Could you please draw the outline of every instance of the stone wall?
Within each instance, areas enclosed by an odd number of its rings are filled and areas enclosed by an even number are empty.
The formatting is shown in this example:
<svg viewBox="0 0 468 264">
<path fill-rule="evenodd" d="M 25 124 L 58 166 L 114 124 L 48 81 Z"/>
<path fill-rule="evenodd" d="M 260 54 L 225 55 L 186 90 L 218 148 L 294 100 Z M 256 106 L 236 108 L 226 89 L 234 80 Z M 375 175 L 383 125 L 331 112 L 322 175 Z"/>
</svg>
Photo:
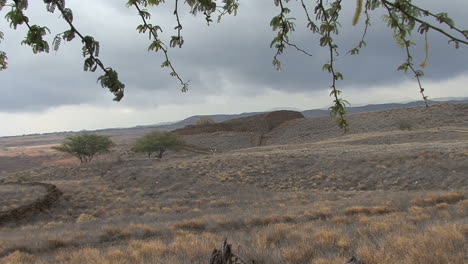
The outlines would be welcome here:
<svg viewBox="0 0 468 264">
<path fill-rule="evenodd" d="M 62 193 L 61 191 L 57 189 L 55 185 L 44 183 L 35 182 L 23 183 L 9 182 L 11 183 L 4 183 L 4 185 L 10 185 L 33 186 L 40 186 L 46 189 L 46 194 L 36 199 L 32 202 L 28 204 L 24 205 L 4 211 L 0 211 L 0 226 L 6 223 L 11 222 L 17 221 L 24 218 L 35 214 L 41 211 L 45 210 L 49 208 L 58 200 Z"/>
</svg>

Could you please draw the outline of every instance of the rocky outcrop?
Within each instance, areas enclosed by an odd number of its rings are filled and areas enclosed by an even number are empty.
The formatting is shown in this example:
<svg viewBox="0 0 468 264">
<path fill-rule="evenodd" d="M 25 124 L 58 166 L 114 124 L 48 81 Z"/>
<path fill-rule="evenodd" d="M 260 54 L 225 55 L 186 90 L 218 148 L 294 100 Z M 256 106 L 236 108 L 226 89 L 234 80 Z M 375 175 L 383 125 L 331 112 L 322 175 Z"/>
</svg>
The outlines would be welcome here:
<svg viewBox="0 0 468 264">
<path fill-rule="evenodd" d="M 284 111 L 278 111 L 246 117 L 234 119 L 219 123 L 199 125 L 192 125 L 172 131 L 175 133 L 182 135 L 194 135 L 207 133 L 222 132 L 222 131 L 229 132 L 249 132 L 261 134 L 267 133 L 276 127 L 288 121 L 305 117 L 300 112 L 283 110 Z"/>
</svg>

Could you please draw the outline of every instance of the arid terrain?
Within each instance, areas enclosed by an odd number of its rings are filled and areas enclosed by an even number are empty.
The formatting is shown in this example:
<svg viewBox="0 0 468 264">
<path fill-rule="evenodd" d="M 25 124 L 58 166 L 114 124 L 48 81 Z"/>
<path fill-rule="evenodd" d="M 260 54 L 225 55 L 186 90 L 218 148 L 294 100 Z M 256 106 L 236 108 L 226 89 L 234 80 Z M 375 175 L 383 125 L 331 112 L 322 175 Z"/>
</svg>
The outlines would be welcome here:
<svg viewBox="0 0 468 264">
<path fill-rule="evenodd" d="M 182 151 L 169 153 L 161 159 L 151 159 L 129 152 L 133 141 L 151 129 L 109 131 L 100 133 L 108 135 L 117 143 L 114 152 L 100 157 L 90 164 L 80 165 L 77 159 L 54 151 L 50 147 L 60 143 L 69 134 L 45 135 L 0 138 L 0 181 L 10 183 L 0 185 L 0 264 L 27 263 L 208 263 L 211 252 L 227 238 L 234 251 L 244 259 L 255 263 L 328 264 L 344 264 L 354 256 L 354 264 L 463 264 L 468 263 L 468 103 L 434 105 L 430 107 L 403 108 L 349 115 L 350 131 L 344 135 L 330 117 L 296 118 L 280 123 L 263 115 L 266 125 L 253 128 L 246 120 L 258 125 L 263 119 L 242 119 L 208 129 L 180 130 L 189 146 Z M 49 208 L 2 221 L 2 213 L 30 204 L 50 192 L 44 187 L 11 182 L 37 182 L 55 185 L 62 196 L 52 196 Z M 221 127 L 229 127 L 230 131 L 223 131 Z"/>
</svg>

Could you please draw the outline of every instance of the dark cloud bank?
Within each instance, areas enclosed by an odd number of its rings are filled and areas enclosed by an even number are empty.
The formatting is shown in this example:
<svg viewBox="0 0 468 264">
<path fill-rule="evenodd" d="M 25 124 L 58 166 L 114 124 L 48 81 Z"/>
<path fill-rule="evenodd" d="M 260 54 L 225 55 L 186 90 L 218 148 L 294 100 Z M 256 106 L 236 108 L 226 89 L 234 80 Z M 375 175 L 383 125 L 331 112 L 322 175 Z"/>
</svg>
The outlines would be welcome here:
<svg viewBox="0 0 468 264">
<path fill-rule="evenodd" d="M 322 64 L 327 62 L 327 50 L 318 46 L 318 37 L 305 30 L 304 15 L 296 1 L 290 1 L 297 22 L 297 29 L 291 40 L 314 55 L 310 57 L 289 49 L 282 57 L 284 69 L 280 74 L 272 67 L 271 61 L 275 51 L 269 48 L 269 44 L 274 35 L 269 26 L 269 21 L 278 11 L 271 0 L 253 1 L 242 1 L 238 17 L 228 17 L 221 23 L 207 27 L 202 16 L 182 15 L 183 32 L 186 43 L 182 49 L 171 49 L 172 60 L 178 71 L 186 79 L 190 79 L 190 95 L 181 95 L 176 79 L 170 77 L 168 71 L 160 67 L 162 55 L 146 52 L 149 41 L 146 35 L 139 35 L 134 29 L 140 22 L 134 10 L 125 8 L 122 3 L 110 0 L 100 1 L 93 10 L 86 7 L 96 2 L 88 0 L 78 3 L 68 2 L 75 12 L 75 22 L 80 31 L 88 32 L 101 42 L 101 58 L 104 63 L 117 69 L 127 86 L 126 96 L 121 104 L 136 107 L 150 107 L 167 103 L 180 104 L 194 100 L 203 100 L 204 95 L 225 93 L 223 83 L 245 84 L 256 89 L 239 87 L 229 93 L 248 96 L 262 93 L 264 88 L 295 92 L 328 89 L 330 76 L 321 71 Z M 78 40 L 64 45 L 59 52 L 45 55 L 33 55 L 29 48 L 18 44 L 25 33 L 24 28 L 16 32 L 5 29 L 6 39 L 0 47 L 7 52 L 10 59 L 10 68 L 0 73 L 1 83 L 0 112 L 22 112 L 39 111 L 61 105 L 84 104 L 110 104 L 113 96 L 95 83 L 99 73 L 86 73 L 82 71 L 81 47 Z M 368 34 L 366 47 L 359 56 L 341 56 L 336 65 L 345 76 L 342 86 L 365 87 L 396 83 L 411 77 L 395 70 L 405 59 L 403 51 L 395 43 L 391 36 L 392 32 L 384 26 L 379 13 L 375 13 Z M 455 49 L 433 31 L 430 35 L 430 58 L 425 80 L 436 80 L 447 79 L 468 71 L 468 47 Z M 358 42 L 363 27 L 351 27 L 351 17 L 354 7 L 354 1 L 345 1 L 345 14 L 342 21 L 343 28 L 337 40 L 343 54 Z M 463 0 L 452 1 L 448 4 L 434 0 L 423 2 L 425 6 L 441 12 L 448 12 L 462 28 L 468 28 L 464 13 L 468 8 L 468 2 Z M 28 10 L 28 15 L 38 20 L 38 24 L 45 23 L 56 33 L 66 28 L 56 14 L 51 16 L 45 12 L 43 4 L 35 1 Z M 165 34 L 169 35 L 175 24 L 171 5 L 167 4 L 153 11 L 153 23 L 161 23 L 165 29 Z M 424 56 L 423 39 L 418 35 L 413 35 L 419 44 L 414 47 L 415 62 L 421 62 Z M 8 25 L 3 20 L 0 24 L 3 30 Z"/>
</svg>

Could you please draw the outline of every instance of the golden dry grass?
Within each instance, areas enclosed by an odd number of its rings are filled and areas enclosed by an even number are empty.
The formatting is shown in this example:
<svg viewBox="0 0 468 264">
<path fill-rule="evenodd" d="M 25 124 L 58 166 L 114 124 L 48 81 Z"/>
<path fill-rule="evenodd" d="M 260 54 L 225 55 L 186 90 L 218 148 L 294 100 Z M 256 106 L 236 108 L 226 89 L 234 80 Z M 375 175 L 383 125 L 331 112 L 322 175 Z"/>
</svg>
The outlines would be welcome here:
<svg viewBox="0 0 468 264">
<path fill-rule="evenodd" d="M 14 185 L 0 185 L 0 197 L 2 197 L 2 200 L 0 204 L 0 211 L 4 211 L 28 204 L 39 198 L 40 198 L 46 194 L 46 189 L 41 186 L 21 186 L 16 184 Z"/>
<path fill-rule="evenodd" d="M 174 228 L 179 229 L 185 229 L 197 231 L 202 231 L 206 229 L 206 225 L 204 221 L 202 220 L 188 220 L 186 221 L 180 222 L 175 224 L 174 227 Z"/>
<path fill-rule="evenodd" d="M 434 205 L 444 203 L 450 204 L 458 202 L 464 199 L 464 195 L 460 193 L 454 192 L 447 192 L 449 193 L 435 194 L 429 196 L 418 198 L 413 201 L 416 205 L 425 206 Z"/>
<path fill-rule="evenodd" d="M 356 206 L 346 207 L 341 210 L 327 202 L 318 211 L 331 216 L 330 220 L 305 216 L 304 211 L 298 210 L 296 216 L 281 217 L 274 215 L 261 217 L 245 215 L 239 220 L 217 216 L 180 221 L 174 224 L 171 233 L 157 237 L 160 231 L 149 225 L 131 223 L 124 227 L 103 226 L 100 237 L 102 241 L 121 241 L 113 246 L 96 249 L 92 247 L 76 248 L 66 248 L 73 241 L 61 238 L 51 238 L 47 241 L 49 249 L 58 249 L 51 260 L 45 260 L 33 254 L 17 251 L 11 253 L 0 260 L 1 264 L 38 263 L 130 263 L 134 264 L 145 263 L 205 263 L 212 250 L 219 246 L 224 237 L 228 237 L 234 249 L 248 259 L 254 259 L 259 263 L 312 264 L 333 263 L 342 264 L 353 255 L 369 264 L 392 264 L 396 263 L 415 264 L 464 264 L 467 260 L 464 252 L 468 250 L 466 238 L 468 234 L 468 225 L 465 214 L 460 214 L 459 209 L 466 210 L 468 204 L 464 200 L 457 203 L 421 207 L 413 206 L 401 211 L 394 209 L 385 213 L 368 213 L 372 207 L 377 212 L 381 212 L 378 206 Z M 136 234 L 149 238 L 149 240 L 130 239 Z M 238 225 L 235 230 L 229 231 L 228 225 Z M 359 213 L 345 213 L 351 208 Z M 295 221 L 289 221 L 294 217 Z"/>
<path fill-rule="evenodd" d="M 27 253 L 24 253 L 19 251 L 15 251 L 4 258 L 0 260 L 2 264 L 29 264 L 38 263 L 36 258 L 32 255 Z"/>
<path fill-rule="evenodd" d="M 109 241 L 118 240 L 123 239 L 130 236 L 132 234 L 129 232 L 119 227 L 109 226 L 106 226 L 102 227 L 102 232 L 100 236 L 100 240 L 104 242 Z"/>
<path fill-rule="evenodd" d="M 211 252 L 227 237 L 235 252 L 258 263 L 280 264 L 342 264 L 353 255 L 369 264 L 377 263 L 432 264 L 468 264 L 468 259 L 460 252 L 467 252 L 468 228 L 467 224 L 468 204 L 464 167 L 468 158 L 466 134 L 446 135 L 439 130 L 402 132 L 372 131 L 360 134 L 336 135 L 322 135 L 328 140 L 320 141 L 312 135 L 309 142 L 304 141 L 310 131 L 306 129 L 295 137 L 278 141 L 278 133 L 265 140 L 288 143 L 294 140 L 298 145 L 267 146 L 205 155 L 189 153 L 169 154 L 165 160 L 146 160 L 141 157 L 130 157 L 122 164 L 98 163 L 87 166 L 62 166 L 31 170 L 31 179 L 54 183 L 65 193 L 53 209 L 32 219 L 2 227 L 0 235 L 0 263 L 102 263 L 106 264 L 175 263 L 206 263 Z M 102 166 L 112 166 L 107 174 L 101 176 Z M 337 157 L 343 158 L 338 164 Z"/>
<path fill-rule="evenodd" d="M 353 215 L 362 214 L 367 215 L 384 214 L 389 213 L 393 211 L 393 209 L 388 207 L 389 206 L 370 206 L 372 207 L 366 206 L 352 206 L 354 207 L 347 208 L 345 211 L 345 215 Z"/>
</svg>

